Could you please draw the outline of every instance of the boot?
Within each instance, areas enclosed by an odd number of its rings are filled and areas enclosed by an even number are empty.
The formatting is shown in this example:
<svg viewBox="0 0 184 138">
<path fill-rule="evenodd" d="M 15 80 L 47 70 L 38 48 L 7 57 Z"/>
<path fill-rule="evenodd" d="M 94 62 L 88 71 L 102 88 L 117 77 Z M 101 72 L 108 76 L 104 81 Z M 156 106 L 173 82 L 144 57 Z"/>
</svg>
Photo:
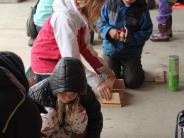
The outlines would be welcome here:
<svg viewBox="0 0 184 138">
<path fill-rule="evenodd" d="M 158 32 L 151 35 L 150 40 L 154 42 L 165 42 L 170 41 L 170 39 L 172 36 L 172 28 L 171 30 L 172 26 L 172 17 L 171 17 L 165 22 L 167 23 L 162 24 L 158 24 Z"/>
</svg>

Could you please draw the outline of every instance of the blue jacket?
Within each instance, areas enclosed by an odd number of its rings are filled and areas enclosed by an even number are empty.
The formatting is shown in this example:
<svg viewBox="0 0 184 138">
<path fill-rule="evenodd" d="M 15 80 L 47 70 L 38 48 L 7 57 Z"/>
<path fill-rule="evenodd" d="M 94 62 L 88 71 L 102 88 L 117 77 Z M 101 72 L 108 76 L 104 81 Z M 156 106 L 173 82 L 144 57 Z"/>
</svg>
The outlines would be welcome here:
<svg viewBox="0 0 184 138">
<path fill-rule="evenodd" d="M 141 56 L 142 51 L 146 40 L 148 40 L 152 32 L 153 27 L 149 12 L 146 6 L 141 6 L 136 2 L 130 6 L 126 6 L 123 2 L 122 0 L 116 5 L 119 5 L 118 11 L 116 11 L 110 10 L 110 5 L 113 5 L 107 2 L 102 8 L 101 13 L 101 21 L 98 22 L 99 31 L 100 31 L 102 36 L 103 42 L 103 50 L 104 54 L 108 56 L 121 58 L 122 57 L 134 57 Z M 123 27 L 127 29 L 127 41 L 125 42 L 114 40 L 110 37 L 108 33 L 111 28 L 119 29 Z M 113 18 L 112 20 L 112 15 L 114 15 L 115 19 Z"/>
</svg>

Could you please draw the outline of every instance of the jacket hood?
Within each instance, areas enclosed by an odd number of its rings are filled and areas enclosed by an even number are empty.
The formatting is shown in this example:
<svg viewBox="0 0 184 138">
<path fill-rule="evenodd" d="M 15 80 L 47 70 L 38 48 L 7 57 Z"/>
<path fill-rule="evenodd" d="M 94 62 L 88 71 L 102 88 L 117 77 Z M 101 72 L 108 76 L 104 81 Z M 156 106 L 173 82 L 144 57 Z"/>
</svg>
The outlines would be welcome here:
<svg viewBox="0 0 184 138">
<path fill-rule="evenodd" d="M 27 92 L 29 88 L 29 84 L 25 75 L 25 71 L 23 63 L 20 57 L 17 55 L 11 52 L 0 52 L 0 66 L 8 70 L 17 80 L 17 82 L 19 82 L 25 90 Z M 2 83 L 0 83 L 0 86 L 6 84 L 7 82 L 2 80 L 1 77 L 0 79 Z"/>
<path fill-rule="evenodd" d="M 20 57 L 13 53 L 9 52 L 0 52 L 0 113 L 1 111 L 0 118 L 0 134 L 1 134 L 5 133 L 9 123 L 16 112 L 25 100 L 25 96 L 29 86 L 24 72 L 24 68 L 22 60 L 21 61 Z"/>
<path fill-rule="evenodd" d="M 80 60 L 75 58 L 69 57 L 64 57 L 58 62 L 52 74 L 49 79 L 49 82 L 52 93 L 55 94 L 61 92 L 71 92 L 82 93 L 86 93 L 87 87 L 87 82 L 84 67 Z"/>
<path fill-rule="evenodd" d="M 53 10 L 56 11 L 63 11 L 67 9 L 67 7 L 71 7 L 72 5 L 68 3 L 71 3 L 71 0 L 54 0 L 53 5 Z"/>
</svg>

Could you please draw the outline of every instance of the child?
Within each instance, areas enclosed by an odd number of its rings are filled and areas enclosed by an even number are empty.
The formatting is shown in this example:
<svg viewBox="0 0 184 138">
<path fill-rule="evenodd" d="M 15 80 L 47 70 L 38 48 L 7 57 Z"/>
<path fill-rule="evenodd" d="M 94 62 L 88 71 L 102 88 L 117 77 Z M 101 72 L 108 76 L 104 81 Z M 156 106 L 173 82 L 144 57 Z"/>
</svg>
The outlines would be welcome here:
<svg viewBox="0 0 184 138">
<path fill-rule="evenodd" d="M 34 15 L 34 23 L 36 26 L 37 32 L 39 32 L 45 22 L 46 20 L 47 22 L 48 17 L 53 13 L 52 4 L 54 0 L 39 0 L 39 2 L 37 6 L 36 13 Z"/>
<path fill-rule="evenodd" d="M 104 0 L 55 0 L 53 4 L 53 8 L 54 12 L 50 18 L 46 22 L 43 26 L 38 35 L 31 50 L 31 66 L 34 73 L 38 75 L 38 81 L 42 80 L 48 77 L 52 72 L 56 64 L 61 58 L 66 57 L 74 57 L 80 59 L 82 55 L 90 64 L 96 72 L 96 74 L 86 69 L 86 73 L 88 82 L 93 88 L 98 90 L 102 97 L 108 100 L 111 98 L 110 87 L 106 85 L 104 79 L 115 79 L 115 76 L 112 71 L 104 65 L 103 60 L 100 59 L 95 52 L 90 46 L 90 35 L 89 30 L 88 23 L 94 23 L 98 17 L 100 10 L 101 6 L 104 2 Z M 103 76 L 103 79 L 102 79 L 97 75 Z"/>
<path fill-rule="evenodd" d="M 42 124 L 42 131 L 47 137 L 52 138 L 70 138 L 73 133 L 81 134 L 86 134 L 85 137 L 88 138 L 100 138 L 100 134 L 102 129 L 102 115 L 100 105 L 91 89 L 87 86 L 87 82 L 84 69 L 81 61 L 75 58 L 65 57 L 60 60 L 57 64 L 51 76 L 44 80 L 38 83 L 30 88 L 29 95 L 38 103 L 44 106 L 48 112 L 47 114 L 41 114 L 43 123 Z"/>
<path fill-rule="evenodd" d="M 41 120 L 40 113 L 38 109 L 33 100 L 28 97 L 27 94 L 29 87 L 24 71 L 24 66 L 22 61 L 19 56 L 13 53 L 9 52 L 0 52 L 0 106 L 0 138 L 40 138 L 41 136 Z"/>
<path fill-rule="evenodd" d="M 115 73 L 117 78 L 123 78 L 127 87 L 132 88 L 137 88 L 141 86 L 144 80 L 144 72 L 142 68 L 141 61 L 141 55 L 145 41 L 149 39 L 149 37 L 152 32 L 152 23 L 150 17 L 150 15 L 144 0 L 108 0 L 106 4 L 103 7 L 101 13 L 101 23 L 99 29 L 102 35 L 103 43 L 103 47 L 104 57 L 106 61 L 110 67 Z"/>
<path fill-rule="evenodd" d="M 34 15 L 34 23 L 36 27 L 37 32 L 39 33 L 40 29 L 41 29 L 45 22 L 52 13 L 53 13 L 52 4 L 54 0 L 39 0 L 36 10 L 36 13 Z M 94 32 L 91 28 L 90 34 L 91 36 L 90 41 L 92 45 L 94 37 Z M 31 38 L 28 43 L 30 47 L 31 46 L 32 46 L 34 39 L 35 38 Z"/>
<path fill-rule="evenodd" d="M 158 24 L 158 32 L 151 35 L 150 40 L 156 42 L 166 42 L 170 40 L 172 36 L 172 5 L 178 0 L 160 0 L 159 3 L 159 14 L 156 19 Z"/>
<path fill-rule="evenodd" d="M 34 15 L 33 16 L 33 20 L 36 27 L 37 32 L 39 33 L 40 30 L 43 25 L 48 18 L 52 13 L 53 12 L 52 8 L 52 4 L 54 0 L 37 0 L 38 2 L 36 9 L 36 11 Z M 30 38 L 28 42 L 28 45 L 31 46 L 33 45 L 35 38 Z"/>
</svg>

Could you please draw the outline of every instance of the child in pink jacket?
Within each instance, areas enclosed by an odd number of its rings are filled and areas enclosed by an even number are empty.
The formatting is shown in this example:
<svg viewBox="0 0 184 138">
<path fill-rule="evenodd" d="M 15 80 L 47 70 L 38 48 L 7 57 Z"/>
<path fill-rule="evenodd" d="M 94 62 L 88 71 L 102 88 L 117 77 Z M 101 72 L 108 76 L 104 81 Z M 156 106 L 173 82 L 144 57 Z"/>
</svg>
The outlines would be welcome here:
<svg viewBox="0 0 184 138">
<path fill-rule="evenodd" d="M 39 79 L 42 80 L 47 77 L 51 74 L 56 64 L 61 58 L 66 57 L 73 57 L 81 59 L 81 54 L 97 73 L 95 73 L 90 71 L 86 69 L 86 73 L 88 84 L 97 90 L 103 98 L 111 99 L 110 86 L 106 85 L 104 80 L 109 79 L 115 79 L 115 75 L 110 68 L 106 67 L 102 59 L 100 59 L 90 45 L 90 40 L 89 23 L 95 22 L 98 17 L 101 7 L 105 1 L 103 0 L 88 0 L 88 2 L 85 0 L 55 0 L 53 4 L 53 8 L 54 12 L 50 18 L 46 22 L 40 31 L 35 41 L 31 51 L 31 66 L 34 73 L 38 75 Z"/>
</svg>

